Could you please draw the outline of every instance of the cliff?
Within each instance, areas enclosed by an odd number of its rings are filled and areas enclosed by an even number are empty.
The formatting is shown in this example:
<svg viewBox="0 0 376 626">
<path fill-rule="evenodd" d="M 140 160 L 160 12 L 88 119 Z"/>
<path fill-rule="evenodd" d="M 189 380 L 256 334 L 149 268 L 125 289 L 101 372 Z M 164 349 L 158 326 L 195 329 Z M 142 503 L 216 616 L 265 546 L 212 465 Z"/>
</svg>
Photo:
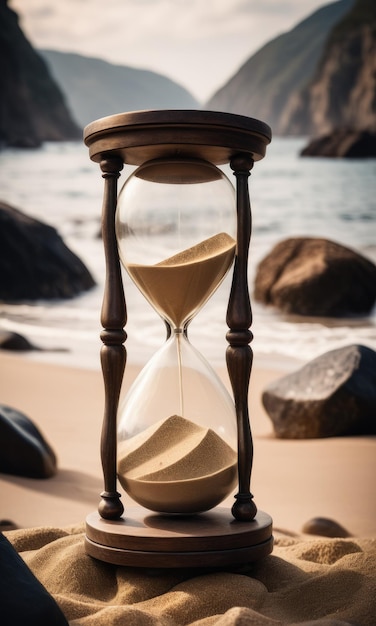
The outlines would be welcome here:
<svg viewBox="0 0 376 626">
<path fill-rule="evenodd" d="M 227 111 L 259 118 L 271 125 L 274 134 L 288 134 L 293 131 L 307 134 L 307 120 L 299 125 L 299 130 L 293 126 L 294 118 L 301 114 L 292 104 L 313 78 L 332 30 L 352 8 L 355 0 L 342 0 L 320 8 L 290 31 L 279 36 L 268 43 L 247 61 L 231 79 L 205 104 L 205 108 Z"/>
<path fill-rule="evenodd" d="M 0 73 L 0 145 L 12 147 L 36 147 L 45 141 L 75 140 L 81 138 L 81 131 L 73 120 L 68 110 L 61 91 L 51 77 L 44 61 L 35 51 L 24 35 L 19 25 L 17 14 L 7 6 L 7 0 L 0 0 L 0 56 L 3 61 Z"/>
<path fill-rule="evenodd" d="M 53 75 L 65 93 L 70 109 L 76 120 L 82 127 L 94 120 L 104 116 L 126 111 L 155 108 L 180 108 L 185 109 L 198 108 L 198 103 L 188 91 L 173 81 L 164 76 L 154 72 L 109 63 L 103 60 L 72 53 L 65 53 L 52 50 L 41 50 L 40 53 L 47 63 Z"/>
<path fill-rule="evenodd" d="M 357 0 L 354 6 L 332 30 L 326 44 L 320 61 L 311 82 L 290 101 L 281 118 L 279 128 L 283 134 L 306 134 L 314 136 L 331 133 L 337 129 L 345 128 L 357 131 L 364 130 L 376 132 L 376 4 L 374 0 Z"/>
</svg>

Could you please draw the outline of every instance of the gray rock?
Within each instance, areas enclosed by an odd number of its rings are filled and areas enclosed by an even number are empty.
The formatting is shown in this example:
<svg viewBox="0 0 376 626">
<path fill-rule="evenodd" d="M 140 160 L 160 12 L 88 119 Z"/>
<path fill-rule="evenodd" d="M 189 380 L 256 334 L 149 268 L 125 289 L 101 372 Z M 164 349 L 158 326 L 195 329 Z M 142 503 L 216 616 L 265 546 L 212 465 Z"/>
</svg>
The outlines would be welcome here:
<svg viewBox="0 0 376 626">
<path fill-rule="evenodd" d="M 272 421 L 276 437 L 295 439 L 367 434 L 376 434 L 376 352 L 367 347 L 359 345 L 351 345 L 328 352 L 311 361 L 300 369 L 271 383 L 263 392 L 262 401 L 267 413 Z"/>
<path fill-rule="evenodd" d="M 376 265 L 355 251 L 332 241 L 322 238 L 302 238 L 289 238 L 278 243 L 260 263 L 257 269 L 254 286 L 254 298 L 267 305 L 272 305 L 288 313 L 311 316 L 336 316 L 368 314 L 376 303 Z"/>
<path fill-rule="evenodd" d="M 18 210 L 0 201 L 0 300 L 11 302 L 16 302 L 28 300 L 71 298 L 92 287 L 95 283 L 92 276 L 81 260 L 68 248 L 54 228 L 25 214 Z"/>
<path fill-rule="evenodd" d="M 0 404 L 0 472 L 8 474 L 22 476 L 30 478 L 49 478 L 57 472 L 57 462 L 55 453 L 34 423 L 23 413 L 7 406 Z"/>
</svg>

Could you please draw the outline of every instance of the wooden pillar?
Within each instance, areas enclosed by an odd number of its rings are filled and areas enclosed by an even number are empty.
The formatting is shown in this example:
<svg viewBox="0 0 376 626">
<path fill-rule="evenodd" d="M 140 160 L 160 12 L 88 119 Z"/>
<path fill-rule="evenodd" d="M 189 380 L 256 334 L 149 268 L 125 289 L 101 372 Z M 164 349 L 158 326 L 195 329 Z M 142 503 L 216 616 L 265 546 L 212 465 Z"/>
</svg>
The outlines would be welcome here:
<svg viewBox="0 0 376 626">
<path fill-rule="evenodd" d="M 248 257 L 251 232 L 251 211 L 248 186 L 248 178 L 253 165 L 253 158 L 247 154 L 236 155 L 231 161 L 230 165 L 236 178 L 237 230 L 237 249 L 235 259 L 233 278 L 227 313 L 227 322 L 229 330 L 226 336 L 229 345 L 226 352 L 227 365 L 234 396 L 237 420 L 238 440 L 238 472 L 239 490 L 235 497 L 235 502 L 232 508 L 232 514 L 238 521 L 249 521 L 255 518 L 257 509 L 250 491 L 250 485 L 253 457 L 253 445 L 249 419 L 248 404 L 248 391 L 253 358 L 253 353 L 249 345 L 252 340 L 253 336 L 249 328 L 252 323 L 252 315 L 248 285 Z"/>
<path fill-rule="evenodd" d="M 112 157 L 101 161 L 102 175 L 105 181 L 102 216 L 102 234 L 105 254 L 106 268 L 106 275 L 101 317 L 102 326 L 101 339 L 103 343 L 101 350 L 101 363 L 103 375 L 105 394 L 105 402 L 101 441 L 101 456 L 104 480 L 104 490 L 101 494 L 101 500 L 98 510 L 102 518 L 112 520 L 120 518 L 124 510 L 117 488 L 117 414 L 120 394 L 126 360 L 126 351 L 123 344 L 126 338 L 124 329 L 127 319 L 126 308 L 115 229 L 115 215 L 117 200 L 117 180 L 123 167 L 123 160 L 117 157 Z"/>
</svg>

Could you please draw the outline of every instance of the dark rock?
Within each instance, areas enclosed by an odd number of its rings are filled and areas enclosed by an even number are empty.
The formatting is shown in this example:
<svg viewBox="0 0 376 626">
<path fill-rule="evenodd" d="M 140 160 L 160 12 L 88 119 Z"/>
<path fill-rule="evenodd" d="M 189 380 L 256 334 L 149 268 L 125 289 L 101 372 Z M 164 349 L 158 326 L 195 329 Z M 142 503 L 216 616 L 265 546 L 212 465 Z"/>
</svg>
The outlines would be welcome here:
<svg viewBox="0 0 376 626">
<path fill-rule="evenodd" d="M 0 349 L 12 351 L 18 351 L 23 352 L 36 350 L 38 351 L 41 349 L 31 343 L 28 339 L 21 335 L 17 333 L 8 331 L 0 331 Z"/>
<path fill-rule="evenodd" d="M 69 626 L 67 621 L 55 600 L 33 574 L 5 536 L 0 533 L 0 571 L 1 589 L 0 593 L 1 601 L 1 626 Z"/>
<path fill-rule="evenodd" d="M 273 424 L 276 437 L 294 439 L 330 437 L 335 436 L 376 434 L 376 352 L 367 347 L 359 345 L 352 345 L 328 352 L 314 359 L 297 371 L 273 382 L 263 391 L 262 402 Z"/>
<path fill-rule="evenodd" d="M 278 243 L 266 257 L 262 260 L 257 269 L 254 287 L 254 298 L 265 304 L 275 306 L 286 312 L 300 315 L 341 317 L 347 315 L 359 315 L 369 314 L 376 302 L 376 265 L 358 253 L 344 246 L 322 238 L 291 238 Z"/>
<path fill-rule="evenodd" d="M 354 130 L 338 129 L 327 135 L 313 139 L 301 152 L 301 156 L 337 157 L 356 158 L 365 158 L 376 157 L 376 133 L 369 131 L 358 131 Z"/>
<path fill-rule="evenodd" d="M 306 534 L 314 535 L 332 538 L 346 538 L 351 536 L 349 532 L 342 526 L 338 523 L 333 520 L 327 518 L 317 517 L 310 520 L 303 525 L 302 532 Z"/>
<path fill-rule="evenodd" d="M 43 59 L 38 55 L 25 37 L 19 25 L 17 14 L 7 6 L 7 2 L 3 0 L 0 3 L 0 58 L 7 61 L 2 63 L 0 81 L 1 106 L 0 127 L 0 143 L 4 146 L 31 148 L 37 147 L 44 141 L 80 140 L 82 134 L 79 128 L 72 119 L 64 100 L 63 94 L 52 78 Z"/>
<path fill-rule="evenodd" d="M 56 455 L 39 430 L 31 420 L 24 414 L 14 409 L 4 405 L 0 405 L 0 472 L 4 473 L 32 478 L 48 478 L 56 474 L 57 466 Z"/>
<path fill-rule="evenodd" d="M 54 228 L 39 221 L 0 201 L 0 300 L 13 302 L 29 300 L 71 298 L 92 287 L 95 283 L 89 271 L 78 257 L 71 251 L 67 247 Z"/>
<path fill-rule="evenodd" d="M 67 348 L 61 347 L 43 348 L 32 343 L 28 339 L 22 335 L 14 332 L 8 331 L 0 331 L 0 349 L 5 350 L 23 352 L 32 351 L 55 352 L 68 352 Z"/>
<path fill-rule="evenodd" d="M 18 527 L 13 521 L 6 519 L 1 519 L 0 522 L 0 532 L 8 531 L 12 530 L 16 530 Z"/>
</svg>

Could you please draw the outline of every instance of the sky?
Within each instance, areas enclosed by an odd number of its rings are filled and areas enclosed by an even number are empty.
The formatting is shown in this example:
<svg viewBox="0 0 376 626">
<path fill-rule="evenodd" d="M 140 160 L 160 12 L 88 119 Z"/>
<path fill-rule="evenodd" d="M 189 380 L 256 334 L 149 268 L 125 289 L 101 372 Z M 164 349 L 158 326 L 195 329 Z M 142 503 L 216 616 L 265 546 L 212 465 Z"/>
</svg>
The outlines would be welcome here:
<svg viewBox="0 0 376 626">
<path fill-rule="evenodd" d="M 273 38 L 289 30 L 320 7 L 329 4 L 332 0 L 105 0 L 9 0 L 9 5 L 19 14 L 21 26 L 25 34 L 35 47 L 71 52 L 102 58 L 113 63 L 151 70 L 167 76 L 190 91 L 200 102 L 204 102 L 232 76 L 250 56 Z"/>
</svg>

